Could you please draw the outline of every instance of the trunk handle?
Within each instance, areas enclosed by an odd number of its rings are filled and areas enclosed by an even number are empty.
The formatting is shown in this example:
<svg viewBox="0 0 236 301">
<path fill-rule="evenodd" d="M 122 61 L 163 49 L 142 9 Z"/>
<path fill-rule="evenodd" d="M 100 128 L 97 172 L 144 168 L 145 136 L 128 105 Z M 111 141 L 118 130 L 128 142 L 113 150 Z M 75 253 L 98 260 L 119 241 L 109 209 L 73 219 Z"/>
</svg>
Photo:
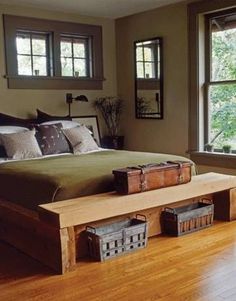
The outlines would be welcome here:
<svg viewBox="0 0 236 301">
<path fill-rule="evenodd" d="M 136 214 L 136 219 L 138 219 L 138 217 L 142 217 L 146 223 L 147 219 L 146 216 L 142 214 Z"/>
<path fill-rule="evenodd" d="M 176 214 L 176 212 L 174 208 L 169 207 L 165 207 L 164 210 L 164 211 L 169 213 Z"/>
<path fill-rule="evenodd" d="M 90 232 L 91 232 L 92 229 L 92 233 L 96 234 L 96 228 L 91 226 L 86 226 L 86 231 Z M 89 231 L 89 230 L 90 230 L 91 231 Z"/>
</svg>

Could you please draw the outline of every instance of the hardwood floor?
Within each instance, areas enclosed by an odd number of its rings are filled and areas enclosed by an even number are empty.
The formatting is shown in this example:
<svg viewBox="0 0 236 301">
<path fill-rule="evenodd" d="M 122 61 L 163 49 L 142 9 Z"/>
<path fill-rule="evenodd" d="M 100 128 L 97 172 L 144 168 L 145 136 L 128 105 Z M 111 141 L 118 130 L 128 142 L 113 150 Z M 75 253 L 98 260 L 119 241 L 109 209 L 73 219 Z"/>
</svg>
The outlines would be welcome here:
<svg viewBox="0 0 236 301">
<path fill-rule="evenodd" d="M 76 271 L 63 275 L 54 275 L 52 271 L 4 243 L 0 242 L 0 301 L 52 301 L 114 301 L 118 300 L 155 301 L 180 301 L 184 300 L 193 301 L 236 301 L 236 222 L 229 223 L 217 223 L 213 227 L 179 238 L 172 238 L 161 236 L 149 240 L 148 247 L 135 253 L 102 263 L 91 263 L 86 262 L 80 263 Z"/>
</svg>

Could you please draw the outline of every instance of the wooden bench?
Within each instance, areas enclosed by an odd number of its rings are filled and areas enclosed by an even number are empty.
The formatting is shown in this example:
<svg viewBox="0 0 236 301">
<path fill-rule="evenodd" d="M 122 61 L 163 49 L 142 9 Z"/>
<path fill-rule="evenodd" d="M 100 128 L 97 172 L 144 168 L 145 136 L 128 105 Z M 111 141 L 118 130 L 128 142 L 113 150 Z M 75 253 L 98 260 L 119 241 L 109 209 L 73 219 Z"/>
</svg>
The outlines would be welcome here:
<svg viewBox="0 0 236 301">
<path fill-rule="evenodd" d="M 195 176 L 190 183 L 131 195 L 119 195 L 114 192 L 106 193 L 78 198 L 64 201 L 41 205 L 38 207 L 38 213 L 33 212 L 3 200 L 0 201 L 0 238 L 52 268 L 61 274 L 74 269 L 80 258 L 86 256 L 87 250 L 87 246 L 84 236 L 84 232 L 86 225 L 95 226 L 111 222 L 128 217 L 133 217 L 138 213 L 146 215 L 149 223 L 149 237 L 161 234 L 160 215 L 164 206 L 179 206 L 195 202 L 204 197 L 209 198 L 215 203 L 215 218 L 217 219 L 230 221 L 236 219 L 236 176 L 211 173 Z"/>
</svg>

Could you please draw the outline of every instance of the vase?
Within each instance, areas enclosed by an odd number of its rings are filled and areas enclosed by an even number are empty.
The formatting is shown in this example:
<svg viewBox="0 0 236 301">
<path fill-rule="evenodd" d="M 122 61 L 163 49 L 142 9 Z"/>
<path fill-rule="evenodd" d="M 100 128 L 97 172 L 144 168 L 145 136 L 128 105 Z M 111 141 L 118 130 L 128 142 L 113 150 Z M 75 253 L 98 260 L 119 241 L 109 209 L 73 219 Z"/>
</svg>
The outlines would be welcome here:
<svg viewBox="0 0 236 301">
<path fill-rule="evenodd" d="M 104 136 L 102 139 L 102 147 L 111 149 L 122 150 L 124 146 L 124 136 Z"/>
</svg>

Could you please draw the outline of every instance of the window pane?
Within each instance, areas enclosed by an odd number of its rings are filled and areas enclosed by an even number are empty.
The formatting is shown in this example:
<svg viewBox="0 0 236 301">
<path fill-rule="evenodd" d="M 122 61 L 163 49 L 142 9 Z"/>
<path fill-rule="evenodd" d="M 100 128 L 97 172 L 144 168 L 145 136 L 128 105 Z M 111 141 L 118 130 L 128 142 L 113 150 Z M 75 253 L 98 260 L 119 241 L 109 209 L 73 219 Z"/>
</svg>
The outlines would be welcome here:
<svg viewBox="0 0 236 301">
<path fill-rule="evenodd" d="M 145 47 L 144 50 L 144 55 L 145 61 L 152 61 L 154 60 L 153 49 L 149 47 Z"/>
<path fill-rule="evenodd" d="M 80 42 L 76 42 L 75 39 L 73 45 L 74 57 L 84 58 L 86 57 L 85 44 Z"/>
<path fill-rule="evenodd" d="M 33 59 L 33 69 L 34 75 L 41 76 L 47 76 L 47 62 L 46 57 L 40 57 L 34 56 Z"/>
<path fill-rule="evenodd" d="M 70 57 L 72 57 L 72 45 L 71 40 L 72 39 L 68 38 L 69 39 L 63 38 L 63 40 L 61 40 L 61 56 Z"/>
<path fill-rule="evenodd" d="M 137 62 L 137 78 L 144 78 L 144 70 L 143 63 L 141 62 Z"/>
<path fill-rule="evenodd" d="M 80 72 L 78 73 L 79 75 L 80 76 L 87 76 L 86 67 L 86 60 L 84 59 L 75 59 L 74 62 L 74 71 L 76 72 Z"/>
<path fill-rule="evenodd" d="M 222 30 L 218 31 L 218 30 L 212 32 L 212 73 L 211 75 L 212 81 L 235 80 L 236 78 L 236 27 L 231 29 Z"/>
<path fill-rule="evenodd" d="M 61 70 L 62 76 L 73 76 L 73 72 L 72 59 L 70 58 L 61 58 Z"/>
<path fill-rule="evenodd" d="M 33 51 L 33 55 L 46 55 L 46 37 L 34 36 L 32 38 L 32 45 Z"/>
<path fill-rule="evenodd" d="M 21 75 L 32 75 L 31 62 L 31 57 L 29 56 L 19 55 L 17 56 L 18 66 L 18 74 Z"/>
<path fill-rule="evenodd" d="M 210 141 L 214 146 L 215 149 L 222 149 L 223 145 L 230 144 L 233 150 L 236 150 L 236 87 L 235 83 L 230 85 L 221 85 L 211 86 L 209 95 L 210 101 L 209 105 L 210 115 L 209 126 L 210 124 Z"/>
<path fill-rule="evenodd" d="M 89 71 L 87 67 L 89 63 L 89 57 L 88 40 L 89 39 L 80 37 L 72 36 L 62 36 L 61 41 L 61 65 L 62 75 L 66 76 L 81 77 L 85 77 L 90 76 Z"/>
<path fill-rule="evenodd" d="M 16 41 L 17 49 L 17 53 L 20 54 L 30 54 L 31 52 L 30 40 L 30 36 L 29 35 L 21 34 L 17 34 Z"/>
<path fill-rule="evenodd" d="M 137 47 L 136 50 L 136 60 L 139 61 L 143 61 L 143 47 Z"/>
<path fill-rule="evenodd" d="M 154 69 L 155 64 L 153 63 L 145 63 L 145 78 L 155 78 L 155 67 Z"/>
</svg>

